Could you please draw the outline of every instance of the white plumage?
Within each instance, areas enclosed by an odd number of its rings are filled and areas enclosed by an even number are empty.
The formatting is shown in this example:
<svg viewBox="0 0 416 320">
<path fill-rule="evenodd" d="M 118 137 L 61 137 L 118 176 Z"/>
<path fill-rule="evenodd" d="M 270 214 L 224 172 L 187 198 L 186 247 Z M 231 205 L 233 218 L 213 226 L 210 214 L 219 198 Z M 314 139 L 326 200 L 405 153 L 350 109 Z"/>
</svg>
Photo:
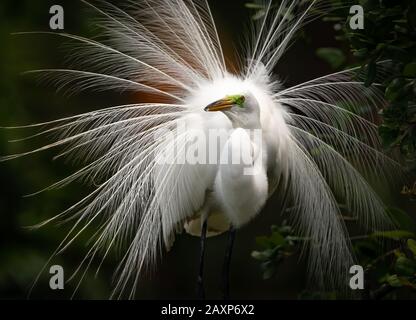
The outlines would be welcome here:
<svg viewBox="0 0 416 320">
<path fill-rule="evenodd" d="M 347 70 L 306 82 L 291 88 L 285 88 L 271 77 L 274 68 L 292 40 L 296 30 L 315 17 L 310 13 L 312 6 L 327 7 L 323 1 L 282 1 L 280 8 L 273 8 L 271 2 L 265 2 L 265 16 L 253 28 L 239 55 L 240 70 L 236 73 L 228 72 L 215 24 L 208 5 L 204 0 L 147 0 L 142 1 L 127 1 L 124 9 L 104 1 L 85 2 L 100 14 L 97 23 L 103 32 L 94 40 L 64 33 L 59 35 L 74 41 L 70 54 L 70 69 L 36 70 L 44 79 L 52 79 L 59 89 L 70 90 L 92 89 L 141 92 L 152 94 L 153 103 L 141 103 L 111 107 L 42 124 L 50 127 L 37 135 L 59 132 L 62 138 L 27 154 L 59 146 L 66 147 L 57 157 L 76 157 L 86 163 L 83 168 L 47 189 L 63 186 L 80 179 L 98 184 L 96 190 L 67 210 L 48 221 L 59 219 L 75 221 L 73 228 L 54 254 L 62 251 L 86 229 L 96 223 L 100 225 L 91 242 L 90 250 L 81 265 L 88 266 L 99 250 L 103 251 L 102 260 L 113 247 L 123 252 L 114 293 L 119 296 L 131 284 L 130 297 L 134 296 L 139 277 L 145 269 L 154 265 L 164 242 L 168 249 L 177 233 L 184 228 L 191 233 L 199 233 L 200 216 L 209 216 L 212 234 L 220 233 L 231 224 L 238 228 L 251 220 L 260 210 L 273 192 L 287 195 L 294 208 L 291 217 L 300 234 L 310 239 L 308 253 L 311 274 L 326 284 L 336 284 L 343 280 L 353 262 L 347 234 L 337 205 L 341 201 L 366 228 L 381 228 L 387 221 L 383 204 L 361 174 L 389 180 L 382 168 L 398 166 L 381 153 L 376 126 L 358 114 L 359 107 L 366 106 L 374 110 L 383 103 L 376 85 L 368 89 L 355 76 L 358 70 Z M 249 152 L 256 175 L 242 175 L 245 166 L 205 164 L 159 164 L 160 155 L 175 155 L 175 147 L 186 149 L 186 143 L 202 131 L 206 133 L 213 128 L 223 129 L 222 142 L 215 151 L 219 160 L 224 151 L 240 147 Z M 204 108 L 218 99 L 237 94 L 250 98 L 244 103 L 255 108 L 246 119 L 242 112 L 231 118 L 222 112 L 205 112 Z M 256 143 L 245 130 L 258 127 L 262 133 L 261 144 Z"/>
</svg>

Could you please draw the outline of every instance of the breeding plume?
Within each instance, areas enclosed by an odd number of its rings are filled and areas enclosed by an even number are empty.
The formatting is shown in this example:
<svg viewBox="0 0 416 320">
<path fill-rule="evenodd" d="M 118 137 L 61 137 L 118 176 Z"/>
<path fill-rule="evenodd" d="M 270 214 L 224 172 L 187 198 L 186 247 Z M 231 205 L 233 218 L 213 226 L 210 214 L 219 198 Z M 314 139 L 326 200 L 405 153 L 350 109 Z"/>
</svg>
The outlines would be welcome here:
<svg viewBox="0 0 416 320">
<path fill-rule="evenodd" d="M 51 81 L 60 89 L 72 92 L 76 90 L 108 90 L 137 93 L 137 103 L 110 107 L 32 126 L 43 129 L 35 137 L 58 133 L 58 140 L 27 153 L 6 157 L 13 158 L 47 149 L 63 147 L 56 157 L 78 159 L 86 165 L 71 175 L 45 189 L 60 188 L 70 183 L 90 182 L 96 188 L 72 207 L 38 226 L 60 219 L 74 225 L 52 257 L 63 251 L 87 229 L 95 228 L 88 253 L 75 273 L 81 279 L 94 259 L 105 259 L 111 250 L 117 250 L 121 257 L 116 273 L 113 297 L 120 297 L 126 292 L 132 299 L 146 270 L 154 266 L 159 256 L 170 248 L 181 231 L 202 237 L 199 291 L 203 297 L 202 276 L 205 238 L 230 231 L 229 252 L 232 246 L 234 231 L 252 221 L 272 195 L 281 196 L 291 208 L 289 216 L 298 233 L 307 239 L 305 247 L 311 278 L 326 286 L 347 286 L 346 277 L 353 262 L 348 235 L 340 211 L 340 204 L 367 229 L 380 229 L 389 223 L 383 204 L 368 182 L 370 177 L 385 182 L 389 180 L 388 172 L 395 172 L 396 163 L 381 153 L 376 125 L 372 123 L 372 116 L 384 103 L 376 82 L 372 87 L 363 86 L 358 69 L 342 71 L 287 88 L 273 72 L 294 38 L 296 31 L 328 8 L 324 1 L 281 1 L 280 7 L 266 0 L 262 19 L 255 20 L 234 45 L 236 49 L 226 57 L 210 9 L 206 0 L 137 0 L 120 7 L 106 1 L 89 1 L 84 4 L 96 11 L 99 34 L 92 39 L 65 33 L 50 33 L 70 40 L 69 68 L 29 71 Z M 226 257 L 224 273 L 228 273 L 230 253 Z M 380 63 L 378 77 L 383 78 L 385 67 Z M 140 96 L 152 102 L 140 103 Z"/>
</svg>

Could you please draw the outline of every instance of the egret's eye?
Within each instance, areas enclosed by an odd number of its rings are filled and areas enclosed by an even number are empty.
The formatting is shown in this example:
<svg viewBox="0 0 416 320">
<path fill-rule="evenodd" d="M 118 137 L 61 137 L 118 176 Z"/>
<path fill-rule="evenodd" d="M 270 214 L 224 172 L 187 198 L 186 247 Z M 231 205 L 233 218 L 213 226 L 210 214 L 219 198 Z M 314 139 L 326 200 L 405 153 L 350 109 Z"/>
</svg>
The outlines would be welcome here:
<svg viewBox="0 0 416 320">
<path fill-rule="evenodd" d="M 240 107 L 244 107 L 245 97 L 244 95 L 230 95 L 225 98 L 229 99 L 234 104 L 239 106 Z"/>
</svg>

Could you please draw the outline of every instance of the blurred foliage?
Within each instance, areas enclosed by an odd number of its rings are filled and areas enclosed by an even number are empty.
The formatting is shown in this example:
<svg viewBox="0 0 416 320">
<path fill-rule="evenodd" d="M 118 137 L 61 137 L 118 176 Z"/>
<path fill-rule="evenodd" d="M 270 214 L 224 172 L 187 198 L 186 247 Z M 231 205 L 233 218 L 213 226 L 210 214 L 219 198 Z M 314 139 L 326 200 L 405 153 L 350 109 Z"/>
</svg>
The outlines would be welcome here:
<svg viewBox="0 0 416 320">
<path fill-rule="evenodd" d="M 260 250 L 253 251 L 251 255 L 255 259 L 261 262 L 261 266 L 263 279 L 269 279 L 275 275 L 276 269 L 280 262 L 284 261 L 284 258 L 293 255 L 296 251 L 296 245 L 304 239 L 296 236 L 293 229 L 284 221 L 280 227 L 276 226 L 271 227 L 272 232 L 270 236 L 260 236 L 256 238 L 256 243 Z"/>
<path fill-rule="evenodd" d="M 393 298 L 401 294 L 408 298 L 416 298 L 416 236 L 414 232 L 416 226 L 412 220 L 412 224 L 398 225 L 406 229 L 392 230 L 351 237 L 353 244 L 353 252 L 357 259 L 357 263 L 365 269 L 365 285 L 364 290 L 358 290 L 363 298 L 372 299 Z M 280 226 L 272 226 L 270 235 L 257 237 L 256 241 L 258 249 L 252 252 L 252 257 L 260 263 L 263 279 L 269 279 L 279 274 L 277 271 L 280 265 L 284 263 L 286 258 L 300 251 L 302 247 L 309 239 L 296 236 L 296 231 L 285 222 Z M 332 291 L 304 291 L 299 295 L 299 299 L 334 299 L 343 297 L 340 292 Z M 394 209 L 390 212 L 394 218 L 397 214 L 397 220 L 402 219 L 406 214 L 398 209 Z M 388 250 L 380 239 L 389 240 Z"/>
</svg>

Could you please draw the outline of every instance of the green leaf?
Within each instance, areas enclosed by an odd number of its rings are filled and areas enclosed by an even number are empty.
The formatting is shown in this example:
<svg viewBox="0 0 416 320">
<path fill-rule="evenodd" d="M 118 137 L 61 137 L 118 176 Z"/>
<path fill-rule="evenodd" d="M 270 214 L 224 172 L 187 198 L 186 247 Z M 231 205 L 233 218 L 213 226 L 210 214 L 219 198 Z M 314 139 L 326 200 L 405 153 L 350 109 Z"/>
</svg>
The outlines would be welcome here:
<svg viewBox="0 0 416 320">
<path fill-rule="evenodd" d="M 275 269 L 275 265 L 271 262 L 265 262 L 261 264 L 261 267 L 263 271 L 263 279 L 266 280 L 272 278 L 275 273 L 276 267 Z"/>
<path fill-rule="evenodd" d="M 411 62 L 413 63 L 409 63 L 404 67 L 403 72 L 403 76 L 410 78 L 412 78 L 416 77 L 416 62 Z"/>
<path fill-rule="evenodd" d="M 277 246 L 286 244 L 285 243 L 285 238 L 278 232 L 274 232 L 270 238 L 270 240 L 273 244 Z"/>
<path fill-rule="evenodd" d="M 397 258 L 395 265 L 395 269 L 397 273 L 406 276 L 413 276 L 416 272 L 416 261 L 408 258 L 404 256 L 401 256 Z"/>
<path fill-rule="evenodd" d="M 416 289 L 416 285 L 410 281 L 409 280 L 408 278 L 402 277 L 400 278 L 399 278 L 403 286 L 410 287 L 413 289 Z"/>
<path fill-rule="evenodd" d="M 408 239 L 407 242 L 408 247 L 411 252 L 412 252 L 415 257 L 416 257 L 416 241 L 412 239 Z"/>
<path fill-rule="evenodd" d="M 346 58 L 344 54 L 340 49 L 336 48 L 332 48 L 328 47 L 329 48 L 321 48 L 317 49 L 316 53 L 318 57 L 326 61 L 333 69 L 337 69 L 342 66 L 345 62 Z"/>
<path fill-rule="evenodd" d="M 264 249 L 269 248 L 270 244 L 269 238 L 266 236 L 259 236 L 254 240 L 256 240 L 256 244 L 260 247 Z"/>
<path fill-rule="evenodd" d="M 415 236 L 416 235 L 412 232 L 411 232 L 404 230 L 391 230 L 389 231 L 383 231 L 375 232 L 370 235 L 373 237 L 382 237 L 391 239 L 395 239 L 395 240 L 399 239 L 403 239 L 414 238 Z"/>
<path fill-rule="evenodd" d="M 398 288 L 396 287 L 402 287 L 402 283 L 399 278 L 395 273 L 394 275 L 392 275 L 388 277 L 387 276 L 387 281 L 390 286 Z"/>
<path fill-rule="evenodd" d="M 257 260 L 264 261 L 268 259 L 269 258 L 268 255 L 261 251 L 253 251 L 251 254 L 252 258 L 256 259 Z"/>
</svg>

